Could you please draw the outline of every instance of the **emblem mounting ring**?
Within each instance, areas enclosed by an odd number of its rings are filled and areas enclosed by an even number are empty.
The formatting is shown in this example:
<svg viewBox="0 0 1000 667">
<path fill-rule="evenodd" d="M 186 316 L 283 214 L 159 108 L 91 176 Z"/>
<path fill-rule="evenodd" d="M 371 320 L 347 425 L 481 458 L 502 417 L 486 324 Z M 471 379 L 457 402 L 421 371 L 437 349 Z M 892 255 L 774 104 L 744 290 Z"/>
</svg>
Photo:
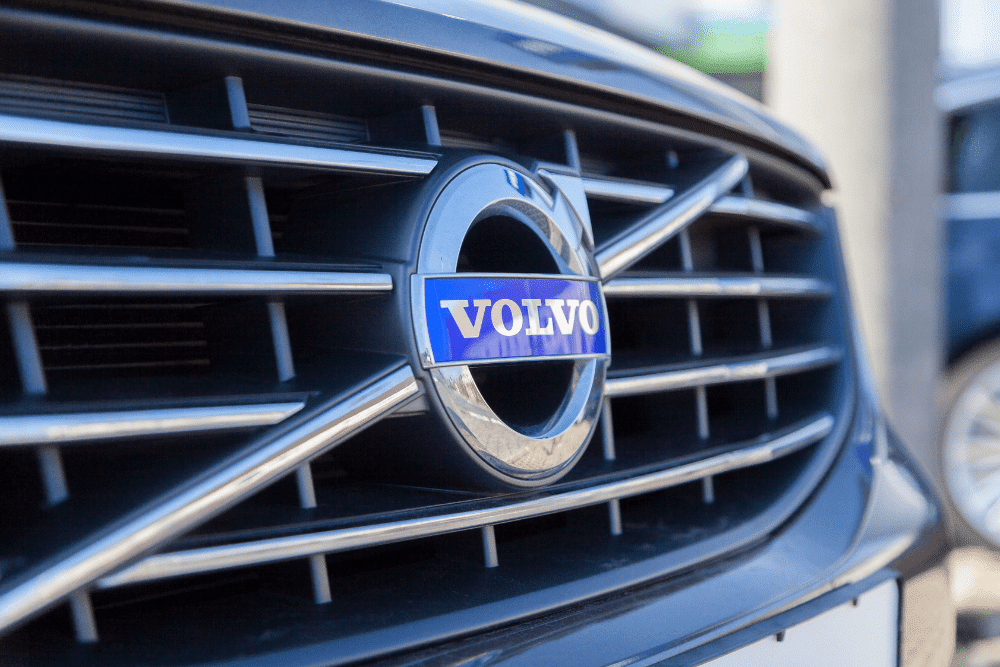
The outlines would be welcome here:
<svg viewBox="0 0 1000 667">
<path fill-rule="evenodd" d="M 515 486 L 533 487 L 551 483 L 569 471 L 582 454 L 594 430 L 603 400 L 603 386 L 610 353 L 607 312 L 588 235 L 568 200 L 556 189 L 552 195 L 539 183 L 521 171 L 499 163 L 480 163 L 460 171 L 448 182 L 431 207 L 418 254 L 417 273 L 411 278 L 410 293 L 416 346 L 420 363 L 429 373 L 441 406 L 474 460 L 494 477 Z M 449 311 L 428 305 L 428 284 L 449 279 L 480 279 L 494 283 L 521 280 L 541 290 L 557 283 L 565 283 L 568 290 L 587 290 L 575 303 L 587 302 L 586 314 L 578 318 L 589 332 L 599 333 L 600 340 L 592 346 L 551 355 L 537 352 L 470 359 L 436 359 L 427 320 Z M 470 366 L 480 363 L 540 362 L 555 360 L 570 360 L 573 366 L 566 394 L 555 413 L 542 424 L 526 427 L 511 426 L 498 416 L 480 392 Z M 457 273 L 460 253 L 467 234 L 479 222 L 496 216 L 516 220 L 532 231 L 549 251 L 558 274 L 487 274 Z M 459 314 L 466 334 L 483 326 L 485 300 L 470 299 L 479 307 Z M 506 316 L 522 317 L 515 301 L 503 298 L 495 303 L 506 307 Z M 537 308 L 529 307 L 524 322 L 540 333 Z M 569 308 L 554 319 L 564 326 L 554 332 L 556 336 L 574 323 L 566 318 Z M 513 336 L 514 327 L 493 319 L 503 336 Z M 442 302 L 442 308 L 457 310 L 453 302 Z M 523 301 L 542 304 L 543 299 Z"/>
</svg>

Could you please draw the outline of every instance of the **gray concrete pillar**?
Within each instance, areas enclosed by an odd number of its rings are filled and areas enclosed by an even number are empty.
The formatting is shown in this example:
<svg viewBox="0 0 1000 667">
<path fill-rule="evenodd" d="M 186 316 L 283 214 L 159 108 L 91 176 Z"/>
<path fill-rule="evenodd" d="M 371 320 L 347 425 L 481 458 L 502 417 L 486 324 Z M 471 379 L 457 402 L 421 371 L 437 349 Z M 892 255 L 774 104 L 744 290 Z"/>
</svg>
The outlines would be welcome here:
<svg viewBox="0 0 1000 667">
<path fill-rule="evenodd" d="M 832 0 L 828 2 L 776 0 L 773 48 L 765 81 L 765 101 L 784 119 L 819 145 L 829 159 L 854 300 L 865 334 L 879 390 L 890 419 L 924 465 L 931 468 L 936 428 L 935 384 L 942 361 L 941 306 L 942 227 L 938 215 L 941 168 L 942 129 L 933 102 L 938 41 L 937 0 Z"/>
</svg>

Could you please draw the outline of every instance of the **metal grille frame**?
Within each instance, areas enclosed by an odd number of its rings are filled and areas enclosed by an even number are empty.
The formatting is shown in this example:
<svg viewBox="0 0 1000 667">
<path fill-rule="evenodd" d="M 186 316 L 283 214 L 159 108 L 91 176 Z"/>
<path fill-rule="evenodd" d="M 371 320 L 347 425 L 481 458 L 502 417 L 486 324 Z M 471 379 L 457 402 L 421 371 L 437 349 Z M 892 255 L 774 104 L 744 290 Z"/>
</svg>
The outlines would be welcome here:
<svg viewBox="0 0 1000 667">
<path fill-rule="evenodd" d="M 66 475 L 64 449 L 106 446 L 138 438 L 236 433 L 236 440 L 202 468 L 185 471 L 182 482 L 43 549 L 24 567 L 11 557 L 0 591 L 0 625 L 17 639 L 37 627 L 25 622 L 68 600 L 77 642 L 98 643 L 100 623 L 90 601 L 93 592 L 287 561 L 305 561 L 314 603 L 335 601 L 326 555 L 467 531 L 480 534 L 484 567 L 503 568 L 497 533 L 502 525 L 606 504 L 605 536 L 613 540 L 627 532 L 622 501 L 696 483 L 705 506 L 716 502 L 718 477 L 800 454 L 804 459 L 796 480 L 765 501 L 758 516 L 698 543 L 632 563 L 611 576 L 582 578 L 574 593 L 536 591 L 490 621 L 498 624 L 660 577 L 731 552 L 733 544 L 754 544 L 781 525 L 806 499 L 829 467 L 850 424 L 854 398 L 854 372 L 832 214 L 818 202 L 823 183 L 798 167 L 737 143 L 570 104 L 464 84 L 373 70 L 438 101 L 366 120 L 363 134 L 354 109 L 298 110 L 309 122 L 295 132 L 296 108 L 281 117 L 282 133 L 253 134 L 254 108 L 274 113 L 272 98 L 248 104 L 266 82 L 225 78 L 217 83 L 230 128 L 220 130 L 211 114 L 189 125 L 152 128 L 142 118 L 122 128 L 70 110 L 56 118 L 10 113 L 0 117 L 0 143 L 9 154 L 135 161 L 156 165 L 209 164 L 238 170 L 233 186 L 245 224 L 240 259 L 100 257 L 83 252 L 57 257 L 17 248 L 15 223 L 0 205 L 0 240 L 10 357 L 16 361 L 19 385 L 0 413 L 0 451 L 35 451 L 47 518 L 54 524 L 73 516 L 74 490 Z M 401 287 L 390 269 L 367 256 L 325 263 L 276 256 L 265 186 L 273 181 L 311 188 L 325 179 L 351 177 L 365 187 L 420 180 L 448 151 L 440 136 L 471 136 L 465 143 L 515 159 L 562 189 L 583 216 L 608 201 L 625 211 L 610 227 L 596 216 L 589 220 L 607 297 L 617 303 L 664 300 L 683 304 L 689 358 L 612 369 L 592 469 L 540 493 L 502 495 L 381 513 L 375 522 L 325 520 L 310 463 L 369 428 L 376 433 L 421 417 L 427 409 L 421 385 L 400 358 L 378 353 L 350 362 L 334 390 L 314 383 L 295 350 L 285 307 L 289 298 L 388 299 Z M 60 299 L 116 299 L 131 297 L 250 299 L 262 307 L 274 373 L 265 392 L 220 392 L 183 400 L 169 393 L 149 399 L 95 403 L 53 396 L 38 340 L 33 305 Z M 692 393 L 696 437 L 702 452 L 619 466 L 626 441 L 615 435 L 616 403 L 622 398 Z M 709 394 L 711 387 L 761 383 L 766 425 L 782 414 L 778 385 L 782 378 L 826 372 L 829 396 L 822 409 L 721 446 L 713 439 Z M 189 532 L 283 477 L 294 479 L 299 508 L 313 519 L 251 540 Z M 751 354 L 714 355 L 702 339 L 704 309 L 721 299 L 752 302 L 757 351 Z M 690 233 L 709 217 L 745 233 L 749 270 L 742 273 L 700 271 Z M 832 331 L 810 344 L 781 347 L 772 337 L 773 303 L 827 303 Z M 770 273 L 761 230 L 805 240 L 819 248 L 823 270 Z M 587 172 L 592 165 L 616 165 L 609 131 L 662 146 L 660 165 L 629 165 L 617 174 Z M 502 122 L 475 135 L 466 122 L 448 125 L 456 110 L 470 104 L 503 104 L 510 118 L 527 109 L 532 136 Z M 374 68 L 309 56 L 289 55 L 291 80 L 318 74 L 347 85 Z M 650 272 L 654 254 L 671 244 L 677 245 L 678 266 Z M 219 44 L 183 37 L 179 46 L 208 59 Z M 267 49 L 248 48 L 249 70 L 274 57 Z M 775 182 L 788 184 L 795 195 L 781 203 L 769 196 Z M 59 90 L 58 81 L 41 78 L 32 90 Z M 472 615 L 452 626 L 452 635 L 474 625 Z M 334 124 L 317 130 L 317 118 Z"/>
</svg>

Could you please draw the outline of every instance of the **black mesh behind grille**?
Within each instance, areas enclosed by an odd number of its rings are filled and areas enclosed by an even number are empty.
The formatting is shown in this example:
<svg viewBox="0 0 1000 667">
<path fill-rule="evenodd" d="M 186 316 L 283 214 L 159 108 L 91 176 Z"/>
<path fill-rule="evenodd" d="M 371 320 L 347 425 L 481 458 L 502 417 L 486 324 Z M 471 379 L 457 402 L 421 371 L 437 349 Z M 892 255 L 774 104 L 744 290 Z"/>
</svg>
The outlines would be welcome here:
<svg viewBox="0 0 1000 667">
<path fill-rule="evenodd" d="M 4 170 L 4 185 L 7 197 L 7 207 L 16 245 L 27 248 L 57 248 L 61 247 L 133 249 L 139 251 L 189 248 L 190 242 L 183 196 L 185 176 L 163 170 L 151 173 L 140 167 L 49 160 L 42 164 Z"/>
<path fill-rule="evenodd" d="M 90 85 L 82 83 L 48 80 L 41 78 L 7 76 L 0 78 L 0 112 L 18 114 L 36 115 L 58 118 L 83 118 L 101 122 L 141 121 L 167 123 L 167 112 L 163 94 L 104 85 Z"/>
<path fill-rule="evenodd" d="M 6 291 L 7 316 L 0 321 L 0 424 L 23 439 L 0 446 L 0 466 L 16 471 L 17 483 L 0 487 L 0 507 L 16 508 L 16 517 L 0 522 L 0 605 L 6 588 L 126 515 L 163 502 L 168 490 L 252 455 L 295 422 L 333 411 L 412 366 L 404 341 L 413 328 L 401 306 L 421 222 L 415 221 L 432 167 L 484 152 L 591 184 L 586 206 L 598 254 L 642 228 L 741 154 L 736 145 L 570 107 L 556 115 L 547 100 L 455 91 L 451 82 L 428 79 L 395 88 L 392 77 L 366 79 L 242 55 L 241 80 L 221 76 L 209 52 L 192 49 L 185 59 L 138 58 L 133 72 L 82 71 L 48 60 L 37 66 L 39 78 L 0 77 L 0 114 L 149 129 L 158 123 L 179 136 L 245 141 L 278 152 L 303 145 L 376 162 L 335 164 L 226 160 L 153 151 L 117 152 L 61 145 L 18 146 L 0 159 L 0 179 L 13 243 L 0 249 L 1 271 L 55 266 L 77 281 L 98 280 L 87 269 L 169 270 L 211 276 L 211 289 L 162 281 L 156 289 L 72 288 L 54 279 Z M 247 493 L 242 501 L 180 532 L 150 552 L 195 557 L 200 549 L 232 549 L 313 535 L 329 540 L 316 554 L 237 559 L 233 567 L 198 566 L 164 579 L 115 569 L 88 583 L 80 600 L 92 602 L 99 641 L 81 650 L 87 627 L 63 605 L 33 617 L 0 638 L 0 652 L 26 664 L 200 664 L 323 644 L 325 660 L 357 659 L 362 635 L 379 655 L 444 638 L 427 627 L 447 613 L 452 633 L 478 631 L 672 574 L 769 539 L 815 487 L 834 455 L 851 411 L 851 363 L 839 291 L 837 248 L 816 179 L 795 167 L 750 151 L 748 174 L 720 191 L 713 204 L 605 282 L 613 352 L 601 421 L 584 457 L 564 479 L 539 491 L 487 491 L 437 482 L 402 463 L 398 452 L 443 436 L 422 387 L 302 467 L 286 465 L 279 480 Z M 568 369 L 541 366 L 476 372 L 491 405 L 527 426 L 559 401 Z M 487 220 L 464 249 L 460 271 L 550 271 L 499 220 Z M 668 477 L 721 454 L 756 451 L 776 442 L 788 443 L 788 454 L 765 464 L 739 464 L 716 476 Z M 364 276 L 368 285 L 314 293 L 241 286 L 294 272 L 300 282 L 313 275 Z M 510 511 L 588 490 L 610 490 L 606 499 L 510 519 Z M 67 497 L 53 497 L 44 456 L 56 453 L 66 468 Z M 374 529 L 394 521 L 414 531 L 385 545 Z M 317 605 L 317 572 L 326 572 L 334 603 Z M 483 538 L 494 534 L 499 567 L 484 568 Z M 384 166 L 404 158 L 429 161 L 425 172 Z M 102 414 L 118 432 L 79 429 Z M 437 529 L 432 522 L 474 515 L 484 520 Z M 87 52 L 99 63 L 115 48 L 88 42 Z M 654 477 L 667 480 L 652 490 L 627 486 Z M 535 393 L 516 390 L 525 377 L 539 379 Z M 57 427 L 36 435 L 47 418 Z"/>
<path fill-rule="evenodd" d="M 248 110 L 251 127 L 257 132 L 302 140 L 335 143 L 346 143 L 368 141 L 369 135 L 365 119 L 353 118 L 321 113 L 286 109 L 261 105 L 249 104 Z"/>
</svg>

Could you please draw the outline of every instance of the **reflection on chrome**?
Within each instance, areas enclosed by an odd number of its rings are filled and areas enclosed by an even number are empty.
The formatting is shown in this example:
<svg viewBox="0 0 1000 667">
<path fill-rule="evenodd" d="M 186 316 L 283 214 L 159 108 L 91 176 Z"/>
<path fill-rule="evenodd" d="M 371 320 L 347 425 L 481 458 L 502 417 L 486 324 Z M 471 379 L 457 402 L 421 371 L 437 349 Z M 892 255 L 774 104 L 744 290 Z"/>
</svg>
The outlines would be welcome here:
<svg viewBox="0 0 1000 667">
<path fill-rule="evenodd" d="M 57 603 L 76 591 L 224 510 L 251 494 L 293 471 L 300 465 L 368 426 L 420 393 L 420 388 L 409 367 L 403 367 L 365 387 L 360 387 L 337 403 L 277 435 L 268 434 L 251 442 L 225 465 L 187 483 L 148 504 L 109 531 L 91 540 L 82 540 L 71 550 L 59 554 L 11 584 L 0 597 L 0 630 L 8 628 Z"/>
<path fill-rule="evenodd" d="M 234 137 L 112 126 L 101 126 L 0 114 L 0 142 L 15 145 L 82 149 L 120 155 L 190 159 L 209 162 L 400 174 L 417 176 L 430 173 L 437 164 L 437 159 L 426 154 L 395 154 L 390 152 L 308 146 Z"/>
<path fill-rule="evenodd" d="M 629 267 L 657 247 L 671 238 L 704 213 L 714 203 L 743 179 L 749 168 L 747 160 L 740 156 L 733 158 L 695 186 L 653 211 L 638 222 L 622 236 L 598 249 L 596 257 L 602 279 L 607 280 Z"/>
<path fill-rule="evenodd" d="M 606 200 L 642 204 L 661 204 L 670 198 L 674 193 L 673 189 L 665 186 L 649 183 L 620 179 L 586 176 L 582 180 L 585 192 L 589 197 Z"/>
<path fill-rule="evenodd" d="M 827 297 L 833 294 L 833 286 L 828 282 L 814 278 L 749 276 L 739 277 L 692 276 L 688 274 L 676 276 L 670 275 L 634 278 L 615 278 L 605 283 L 604 294 L 608 298 L 685 297 L 793 297 L 812 298 Z"/>
<path fill-rule="evenodd" d="M 673 468 L 602 485 L 542 497 L 501 507 L 429 516 L 389 523 L 377 524 L 154 555 L 120 572 L 99 580 L 98 587 L 109 588 L 170 577 L 303 557 L 319 553 L 331 553 L 473 528 L 569 510 L 660 490 L 730 471 L 760 464 L 792 454 L 826 437 L 833 430 L 834 418 L 827 414 L 821 414 L 765 441 L 757 441 L 734 451 Z"/>
<path fill-rule="evenodd" d="M 519 222 L 532 231 L 552 256 L 559 278 L 597 279 L 597 267 L 582 221 L 557 188 L 551 196 L 544 186 L 527 174 L 499 163 L 478 163 L 456 174 L 437 198 L 429 214 L 419 252 L 417 274 L 411 280 L 411 310 L 418 353 L 426 368 L 435 365 L 425 301 L 427 277 L 456 274 L 464 240 L 474 224 L 499 215 Z M 515 486 L 536 486 L 551 482 L 567 472 L 581 455 L 596 425 L 602 401 L 607 358 L 586 358 L 574 354 L 572 378 L 561 404 L 547 423 L 518 431 L 500 419 L 482 396 L 467 364 L 430 368 L 431 379 L 446 414 L 469 450 L 469 455 L 491 469 L 492 474 Z M 502 361 L 548 361 L 548 357 L 529 357 Z M 604 329 L 607 333 L 606 309 L 603 303 L 594 313 L 604 313 Z M 598 285 L 595 298 L 604 301 Z M 609 342 L 602 357 L 611 352 Z"/>
<path fill-rule="evenodd" d="M 16 293 L 21 295 L 40 294 L 134 294 L 233 295 L 274 295 L 317 294 L 341 292 L 383 292 L 392 290 L 392 278 L 382 273 L 306 271 L 272 269 L 264 267 L 239 268 L 150 266 L 146 265 L 97 265 L 63 264 L 0 260 L 0 292 Z"/>
<path fill-rule="evenodd" d="M 586 442 L 595 427 L 602 399 L 602 388 L 607 362 L 603 358 L 575 361 L 567 397 L 551 420 L 527 433 L 513 429 L 496 415 L 480 392 L 468 366 L 454 366 L 432 369 L 431 374 L 450 419 L 476 454 L 495 468 L 518 479 L 543 479 L 549 483 L 568 470 L 582 453 L 581 443 Z"/>
<path fill-rule="evenodd" d="M 773 224 L 795 227 L 814 234 L 820 234 L 823 230 L 817 225 L 816 215 L 810 211 L 779 203 L 730 195 L 721 198 L 710 207 L 710 212 L 722 215 L 729 215 L 752 218 Z"/>
<path fill-rule="evenodd" d="M 842 351 L 837 348 L 825 346 L 809 350 L 747 361 L 700 366 L 640 375 L 610 378 L 606 383 L 605 392 L 608 397 L 627 396 L 690 388 L 714 384 L 755 380 L 762 380 L 769 377 L 800 372 L 835 364 L 842 358 Z"/>
<path fill-rule="evenodd" d="M 199 432 L 212 430 L 245 428 L 275 424 L 303 409 L 305 402 L 297 402 L 155 409 L 143 409 L 115 412 L 96 412 L 8 416 L 0 417 L 0 446 L 67 443 L 141 436 Z"/>
</svg>

